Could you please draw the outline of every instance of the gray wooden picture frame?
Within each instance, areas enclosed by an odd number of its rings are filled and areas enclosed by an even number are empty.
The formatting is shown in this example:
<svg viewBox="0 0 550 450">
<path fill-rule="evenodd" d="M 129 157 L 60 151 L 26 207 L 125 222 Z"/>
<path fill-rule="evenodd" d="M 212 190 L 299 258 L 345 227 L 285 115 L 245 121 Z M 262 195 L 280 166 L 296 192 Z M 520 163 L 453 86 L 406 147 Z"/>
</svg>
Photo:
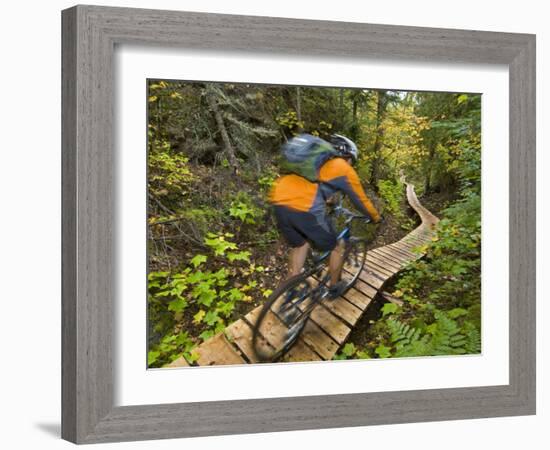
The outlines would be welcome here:
<svg viewBox="0 0 550 450">
<path fill-rule="evenodd" d="M 535 404 L 535 35 L 350 23 L 89 6 L 76 6 L 62 12 L 62 410 L 62 438 L 78 443 L 87 443 L 247 433 L 534 414 Z M 509 67 L 510 99 L 510 169 L 509 206 L 510 212 L 509 385 L 336 395 L 115 407 L 113 401 L 114 247 L 114 99 L 113 56 L 115 45 L 127 43 L 207 50 L 218 50 L 337 57 L 401 59 L 416 61 L 503 64 Z"/>
</svg>

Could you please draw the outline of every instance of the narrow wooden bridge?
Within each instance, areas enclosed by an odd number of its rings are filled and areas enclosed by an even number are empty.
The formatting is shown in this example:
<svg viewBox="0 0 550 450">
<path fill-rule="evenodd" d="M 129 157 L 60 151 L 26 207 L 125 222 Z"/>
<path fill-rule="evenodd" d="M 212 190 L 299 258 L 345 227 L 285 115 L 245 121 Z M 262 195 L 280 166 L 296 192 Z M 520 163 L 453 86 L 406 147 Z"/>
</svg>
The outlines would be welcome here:
<svg viewBox="0 0 550 450">
<path fill-rule="evenodd" d="M 366 264 L 354 287 L 337 300 L 325 301 L 313 310 L 304 330 L 298 340 L 284 357 L 282 361 L 319 361 L 332 359 L 341 346 L 345 343 L 352 329 L 365 312 L 378 292 L 391 277 L 401 270 L 409 263 L 421 257 L 421 253 L 412 250 L 426 243 L 433 237 L 434 225 L 440 220 L 422 206 L 417 198 L 412 185 L 407 184 L 407 198 L 410 205 L 420 217 L 421 223 L 418 227 L 397 242 L 368 251 Z M 246 315 L 230 325 L 222 332 L 204 342 L 194 350 L 200 356 L 196 362 L 200 366 L 238 364 L 258 363 L 252 348 L 252 328 L 261 309 L 260 305 Z M 277 339 L 284 335 L 286 328 L 284 323 L 273 313 L 269 318 L 271 322 L 269 335 L 265 336 L 264 345 L 276 345 Z M 190 365 L 183 356 L 164 367 L 176 368 Z"/>
</svg>

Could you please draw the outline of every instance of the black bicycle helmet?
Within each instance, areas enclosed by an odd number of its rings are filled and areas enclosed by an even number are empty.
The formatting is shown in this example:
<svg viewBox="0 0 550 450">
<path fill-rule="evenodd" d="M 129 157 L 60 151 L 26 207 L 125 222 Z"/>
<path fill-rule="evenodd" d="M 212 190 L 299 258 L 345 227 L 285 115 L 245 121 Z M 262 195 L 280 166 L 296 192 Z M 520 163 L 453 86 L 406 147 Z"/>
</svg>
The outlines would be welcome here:
<svg viewBox="0 0 550 450">
<path fill-rule="evenodd" d="M 358 149 L 355 143 L 348 138 L 344 136 L 335 134 L 331 136 L 331 143 L 338 152 L 340 156 L 345 157 L 351 157 L 354 164 L 357 161 L 358 157 Z"/>
</svg>

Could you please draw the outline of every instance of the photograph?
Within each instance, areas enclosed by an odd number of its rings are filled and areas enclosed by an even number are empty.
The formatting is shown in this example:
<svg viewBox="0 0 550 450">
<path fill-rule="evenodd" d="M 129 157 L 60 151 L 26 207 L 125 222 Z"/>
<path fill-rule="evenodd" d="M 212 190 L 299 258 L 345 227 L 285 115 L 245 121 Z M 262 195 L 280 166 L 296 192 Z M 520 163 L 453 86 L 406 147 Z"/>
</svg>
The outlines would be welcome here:
<svg viewBox="0 0 550 450">
<path fill-rule="evenodd" d="M 150 79 L 146 80 L 147 124 L 147 363 L 148 369 L 240 364 L 316 362 L 340 360 L 475 355 L 481 353 L 481 94 L 460 92 L 418 92 L 401 90 Z"/>
</svg>

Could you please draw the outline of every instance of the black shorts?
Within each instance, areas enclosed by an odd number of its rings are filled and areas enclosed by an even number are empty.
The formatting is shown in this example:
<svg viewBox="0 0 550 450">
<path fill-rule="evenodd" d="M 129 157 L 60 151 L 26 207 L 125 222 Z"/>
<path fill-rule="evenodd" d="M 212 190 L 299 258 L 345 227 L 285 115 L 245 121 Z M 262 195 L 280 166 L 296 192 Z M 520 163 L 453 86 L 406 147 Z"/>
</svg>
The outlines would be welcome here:
<svg viewBox="0 0 550 450">
<path fill-rule="evenodd" d="M 335 248 L 337 241 L 337 236 L 332 226 L 324 215 L 316 215 L 306 212 L 297 211 L 283 206 L 273 206 L 278 227 L 285 239 L 291 247 L 300 247 L 308 240 L 315 249 L 322 251 L 331 251 Z"/>
</svg>

